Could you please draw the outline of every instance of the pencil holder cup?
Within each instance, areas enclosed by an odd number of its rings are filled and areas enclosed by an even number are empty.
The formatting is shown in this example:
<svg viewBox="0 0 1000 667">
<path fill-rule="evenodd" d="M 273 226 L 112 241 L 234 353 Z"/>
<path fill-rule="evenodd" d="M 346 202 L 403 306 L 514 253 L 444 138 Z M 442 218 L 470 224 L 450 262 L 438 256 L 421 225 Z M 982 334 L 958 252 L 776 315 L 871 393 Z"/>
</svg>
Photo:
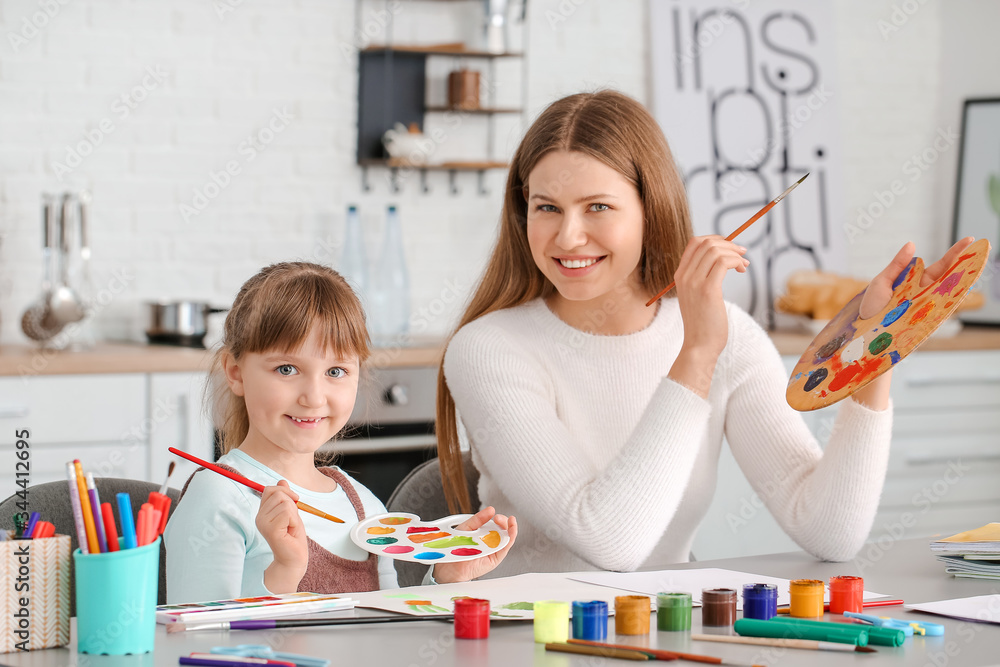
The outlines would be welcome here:
<svg viewBox="0 0 1000 667">
<path fill-rule="evenodd" d="M 24 650 L 44 649 L 65 646 L 70 642 L 70 592 L 69 583 L 71 538 L 67 535 L 56 535 L 49 538 L 34 540 L 12 540 L 0 542 L 0 581 L 4 584 L 0 595 L 0 652 L 7 653 Z"/>
<path fill-rule="evenodd" d="M 147 653 L 154 649 L 155 619 L 158 589 L 160 537 L 146 546 L 106 553 L 83 554 L 78 548 L 73 554 L 75 568 L 78 652 L 90 654 L 123 655 Z"/>
</svg>

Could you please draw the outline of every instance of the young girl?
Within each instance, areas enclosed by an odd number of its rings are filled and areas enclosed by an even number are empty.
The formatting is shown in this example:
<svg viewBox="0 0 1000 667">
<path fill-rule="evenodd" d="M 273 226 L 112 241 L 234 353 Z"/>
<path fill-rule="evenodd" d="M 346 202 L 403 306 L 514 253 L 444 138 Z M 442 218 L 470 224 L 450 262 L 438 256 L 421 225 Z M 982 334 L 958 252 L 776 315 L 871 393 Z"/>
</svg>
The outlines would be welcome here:
<svg viewBox="0 0 1000 667">
<path fill-rule="evenodd" d="M 821 559 L 846 560 L 859 550 L 872 525 L 886 470 L 891 431 L 888 373 L 843 402 L 825 452 L 784 398 L 787 376 L 770 338 L 747 314 L 722 299 L 722 280 L 730 270 L 746 271 L 745 249 L 718 236 L 693 238 L 683 185 L 658 124 L 640 104 L 619 93 L 607 91 L 562 98 L 544 111 L 528 131 L 512 159 L 498 240 L 480 283 L 446 351 L 439 382 L 437 426 L 442 474 L 453 509 L 468 506 L 459 452 L 459 423 L 480 475 L 478 492 L 483 503 L 514 508 L 521 519 L 520 546 L 492 575 L 537 571 L 656 569 L 688 559 L 694 534 L 710 503 L 716 483 L 718 458 L 724 434 L 741 468 L 784 530 L 803 548 Z M 909 243 L 871 284 L 861 314 L 870 317 L 889 302 L 892 281 L 908 263 L 914 247 Z M 940 276 L 970 240 L 965 239 L 924 274 L 925 285 Z M 676 291 L 650 308 L 644 303 L 674 279 Z"/>
<path fill-rule="evenodd" d="M 218 388 L 226 395 L 222 447 L 224 454 L 217 463 L 266 486 L 262 495 L 217 473 L 200 469 L 188 481 L 165 532 L 168 602 L 176 603 L 306 591 L 322 593 L 355 592 L 398 587 L 392 560 L 366 553 L 351 542 L 349 532 L 362 518 L 387 511 L 371 492 L 336 467 L 315 467 L 314 455 L 321 446 L 339 433 L 353 411 L 361 368 L 369 355 L 369 339 L 360 302 L 343 278 L 333 270 L 316 264 L 297 262 L 271 265 L 243 284 L 226 319 L 223 343 L 214 360 L 213 376 L 225 378 Z M 492 518 L 510 533 L 510 545 L 492 556 L 467 562 L 435 565 L 430 580 L 442 583 L 472 579 L 487 572 L 503 559 L 517 534 L 516 521 L 485 508 L 459 528 L 475 529 Z M 298 499 L 344 520 L 341 525 L 298 510 L 295 503 Z"/>
</svg>

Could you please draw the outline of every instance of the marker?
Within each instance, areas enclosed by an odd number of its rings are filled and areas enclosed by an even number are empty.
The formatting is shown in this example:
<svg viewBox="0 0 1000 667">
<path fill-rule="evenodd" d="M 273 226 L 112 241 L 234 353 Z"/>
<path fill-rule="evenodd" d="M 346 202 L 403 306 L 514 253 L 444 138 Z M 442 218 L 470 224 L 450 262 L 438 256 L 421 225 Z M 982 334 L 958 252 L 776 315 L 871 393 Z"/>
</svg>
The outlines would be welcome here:
<svg viewBox="0 0 1000 667">
<path fill-rule="evenodd" d="M 122 530 L 123 548 L 128 549 L 137 548 L 137 542 L 135 528 L 132 511 L 130 496 L 127 492 L 119 492 L 116 496 Z"/>
<path fill-rule="evenodd" d="M 66 470 L 73 516 L 77 535 L 78 546 L 83 554 L 89 554 L 89 549 L 87 542 L 87 536 L 81 508 L 80 497 L 76 479 L 75 468 L 73 462 L 66 462 Z"/>
<path fill-rule="evenodd" d="M 863 608 L 887 606 L 895 606 L 904 604 L 904 601 L 899 599 L 878 599 L 876 600 L 863 601 L 862 606 Z M 791 607 L 787 606 L 778 607 L 777 611 L 778 615 L 783 614 L 788 615 Z M 828 603 L 824 605 L 824 611 L 830 611 L 830 605 Z"/>
<path fill-rule="evenodd" d="M 898 619 L 887 617 L 880 617 L 869 615 L 849 612 L 845 612 L 843 616 L 869 623 L 875 626 L 902 630 L 908 637 L 915 633 L 928 636 L 940 636 L 944 634 L 944 626 L 939 624 L 920 621 L 908 621 L 904 619 Z"/>
<path fill-rule="evenodd" d="M 46 521 L 38 521 L 32 534 L 32 539 L 39 539 L 52 537 L 55 533 L 55 525 Z"/>
<path fill-rule="evenodd" d="M 95 530 L 94 521 L 94 514 L 92 510 L 85 480 L 81 464 L 79 460 L 75 459 L 73 463 L 75 471 L 80 500 L 81 511 L 85 528 L 89 553 L 100 553 L 100 548 Z"/>
<path fill-rule="evenodd" d="M 28 522 L 22 534 L 22 538 L 29 538 L 33 537 L 33 532 L 35 529 L 36 525 L 40 519 L 40 512 L 31 512 Z"/>
<path fill-rule="evenodd" d="M 87 491 L 91 505 L 96 535 L 101 554 L 108 551 L 103 524 L 103 520 L 101 514 L 99 494 L 92 473 L 86 473 Z"/>
</svg>

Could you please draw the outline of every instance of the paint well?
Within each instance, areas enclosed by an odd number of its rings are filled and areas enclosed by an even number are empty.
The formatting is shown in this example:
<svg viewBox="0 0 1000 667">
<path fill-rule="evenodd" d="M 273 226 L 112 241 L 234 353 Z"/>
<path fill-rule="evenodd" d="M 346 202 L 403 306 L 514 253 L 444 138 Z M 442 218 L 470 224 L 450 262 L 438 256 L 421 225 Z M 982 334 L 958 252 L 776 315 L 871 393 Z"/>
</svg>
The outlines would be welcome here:
<svg viewBox="0 0 1000 667">
<path fill-rule="evenodd" d="M 911 304 L 911 300 L 904 300 L 885 315 L 881 323 L 883 327 L 888 327 L 902 316 L 907 310 Z"/>
<path fill-rule="evenodd" d="M 457 556 L 474 556 L 479 555 L 483 552 L 479 549 L 471 548 L 456 548 L 451 551 L 451 554 Z"/>
<path fill-rule="evenodd" d="M 444 557 L 444 554 L 440 552 L 423 552 L 414 555 L 414 558 L 422 560 L 436 560 Z"/>
<path fill-rule="evenodd" d="M 851 341 L 843 350 L 841 353 L 841 359 L 845 365 L 853 363 L 862 357 L 864 353 L 864 338 L 860 336 Z"/>
<path fill-rule="evenodd" d="M 928 314 L 932 311 L 935 305 L 935 301 L 928 301 L 913 314 L 909 320 L 909 324 L 913 325 L 924 320 Z"/>
<path fill-rule="evenodd" d="M 433 533 L 425 533 L 408 536 L 411 542 L 419 544 L 438 539 L 449 537 L 451 533 L 443 532 L 437 532 Z"/>
<path fill-rule="evenodd" d="M 379 545 L 387 545 L 396 543 L 398 540 L 392 537 L 375 537 L 367 540 L 368 544 Z"/>
<path fill-rule="evenodd" d="M 428 548 L 439 549 L 447 549 L 457 547 L 476 546 L 477 544 L 473 538 L 468 536 L 451 536 L 445 538 L 426 543 L 424 546 Z"/>
<path fill-rule="evenodd" d="M 435 526 L 412 526 L 407 528 L 407 534 L 414 534 L 431 532 L 435 532 L 441 530 Z"/>
<path fill-rule="evenodd" d="M 396 529 L 389 527 L 372 526 L 368 528 L 366 532 L 373 535 L 384 535 L 393 533 Z"/>
<path fill-rule="evenodd" d="M 892 341 L 892 334 L 888 332 L 884 332 L 879 335 L 869 344 L 868 349 L 869 353 L 873 355 L 878 355 L 888 348 Z"/>
<path fill-rule="evenodd" d="M 501 541 L 501 537 L 498 531 L 491 531 L 485 535 L 480 538 L 487 547 L 493 548 L 497 548 Z"/>
<path fill-rule="evenodd" d="M 848 333 L 842 333 L 822 346 L 816 353 L 816 361 L 821 362 L 833 356 L 844 344 L 848 338 Z"/>
<path fill-rule="evenodd" d="M 415 548 L 411 546 L 399 545 L 394 546 L 387 546 L 383 551 L 384 553 L 391 554 L 403 554 L 413 552 Z"/>
<path fill-rule="evenodd" d="M 892 364 L 898 363 L 901 359 L 899 352 L 894 350 L 889 353 L 889 357 Z"/>
<path fill-rule="evenodd" d="M 951 291 L 958 285 L 964 272 L 965 271 L 957 271 L 947 276 L 937 288 L 932 292 L 935 294 L 950 295 Z"/>
<path fill-rule="evenodd" d="M 820 368 L 810 373 L 810 374 L 804 385 L 804 391 L 811 391 L 820 385 L 828 376 L 828 370 L 825 368 Z"/>
<path fill-rule="evenodd" d="M 386 517 L 378 521 L 385 525 L 402 525 L 410 522 L 412 519 L 405 517 Z"/>
</svg>

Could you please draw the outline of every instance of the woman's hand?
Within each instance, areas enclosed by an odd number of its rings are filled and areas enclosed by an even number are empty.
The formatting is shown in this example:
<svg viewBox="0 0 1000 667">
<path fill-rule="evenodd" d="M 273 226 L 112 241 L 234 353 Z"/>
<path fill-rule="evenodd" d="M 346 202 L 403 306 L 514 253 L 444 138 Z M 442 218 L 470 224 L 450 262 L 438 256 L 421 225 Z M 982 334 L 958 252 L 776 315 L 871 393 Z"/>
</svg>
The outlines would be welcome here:
<svg viewBox="0 0 1000 667">
<path fill-rule="evenodd" d="M 879 314 L 891 302 L 893 291 L 892 286 L 902 271 L 906 269 L 915 252 L 915 245 L 908 241 L 900 250 L 885 269 L 874 277 L 866 290 L 859 308 L 859 317 L 863 320 L 869 319 Z M 885 410 L 888 406 L 891 371 L 884 373 L 852 396 L 854 400 L 876 410 Z M 966 237 L 957 242 L 936 262 L 926 267 L 919 283 L 921 289 L 941 278 L 944 274 L 957 260 L 960 254 L 974 241 L 974 237 Z"/>
<path fill-rule="evenodd" d="M 507 545 L 498 551 L 485 557 L 459 562 L 435 564 L 434 569 L 434 579 L 441 584 L 472 580 L 489 572 L 499 565 L 515 542 L 517 527 L 515 518 L 497 514 L 493 507 L 486 507 L 464 522 L 456 526 L 456 530 L 475 531 L 491 519 L 501 528 L 507 530 L 510 539 Z"/>
<path fill-rule="evenodd" d="M 685 249 L 674 277 L 677 295 L 684 326 L 684 342 L 680 353 L 669 374 L 672 379 L 688 387 L 703 397 L 707 397 L 715 364 L 728 340 L 728 319 L 722 293 L 722 282 L 729 269 L 744 273 L 750 262 L 743 257 L 747 250 L 717 235 L 694 237 Z"/>
<path fill-rule="evenodd" d="M 276 486 L 269 486 L 264 489 L 255 522 L 258 529 L 269 545 L 274 555 L 274 560 L 265 571 L 264 584 L 271 593 L 276 594 L 295 592 L 308 566 L 308 546 L 306 533 L 296 503 L 298 496 L 290 488 L 286 480 L 280 480 Z"/>
</svg>

